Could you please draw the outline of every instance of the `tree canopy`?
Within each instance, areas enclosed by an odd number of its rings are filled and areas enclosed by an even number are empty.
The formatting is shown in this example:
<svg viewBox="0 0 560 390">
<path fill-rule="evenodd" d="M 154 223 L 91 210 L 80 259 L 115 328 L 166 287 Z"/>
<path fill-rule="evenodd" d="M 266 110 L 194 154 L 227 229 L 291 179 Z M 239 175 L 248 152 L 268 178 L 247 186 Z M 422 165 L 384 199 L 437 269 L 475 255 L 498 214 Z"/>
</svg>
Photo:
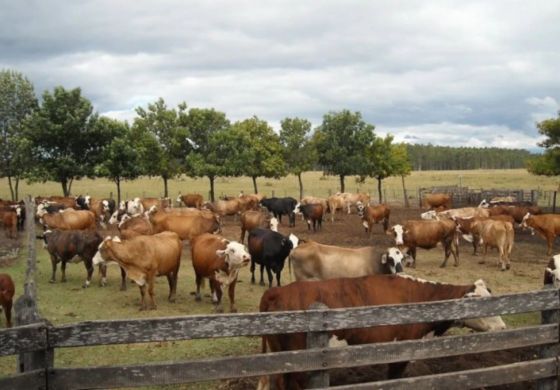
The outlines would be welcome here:
<svg viewBox="0 0 560 390">
<path fill-rule="evenodd" d="M 536 124 L 540 134 L 541 134 L 547 138 L 538 145 L 545 148 L 545 153 L 541 156 L 535 157 L 529 160 L 527 164 L 528 171 L 536 175 L 552 176 L 556 176 L 560 175 L 560 110 L 557 118 L 546 119 Z"/>
</svg>

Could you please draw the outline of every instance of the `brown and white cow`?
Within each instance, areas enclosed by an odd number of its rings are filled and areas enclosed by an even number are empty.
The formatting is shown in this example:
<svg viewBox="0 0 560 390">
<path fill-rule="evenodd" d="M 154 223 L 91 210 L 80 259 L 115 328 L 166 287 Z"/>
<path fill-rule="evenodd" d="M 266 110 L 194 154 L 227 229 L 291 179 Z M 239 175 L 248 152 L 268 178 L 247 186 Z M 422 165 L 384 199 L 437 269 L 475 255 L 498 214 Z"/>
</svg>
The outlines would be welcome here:
<svg viewBox="0 0 560 390">
<path fill-rule="evenodd" d="M 235 287 L 239 270 L 244 266 L 248 265 L 251 258 L 243 244 L 233 241 L 229 241 L 222 237 L 206 233 L 194 238 L 191 242 L 191 250 L 192 262 L 196 277 L 196 300 L 201 301 L 200 288 L 204 278 L 208 278 L 210 282 L 210 287 L 212 295 L 212 301 L 215 305 L 215 310 L 219 312 L 223 311 L 221 305 L 222 289 L 227 287 L 230 303 L 230 312 L 236 312 L 235 305 Z"/>
<path fill-rule="evenodd" d="M 556 214 L 550 214 L 532 215 L 531 213 L 527 213 L 523 218 L 521 224 L 521 228 L 531 228 L 535 231 L 539 233 L 547 242 L 547 254 L 549 257 L 552 253 L 552 249 L 555 239 L 560 233 L 560 215 Z"/>
<path fill-rule="evenodd" d="M 76 201 L 76 197 L 72 196 L 67 197 L 61 196 L 56 196 L 51 196 L 45 197 L 39 196 L 35 197 L 34 200 L 37 206 L 42 203 L 55 203 L 59 204 L 64 205 L 65 208 L 70 208 L 77 209 L 78 207 Z"/>
<path fill-rule="evenodd" d="M 389 206 L 385 204 L 376 205 L 376 206 L 364 205 L 358 202 L 358 214 L 362 219 L 362 223 L 365 229 L 366 233 L 369 233 L 370 238 L 372 235 L 372 231 L 373 225 L 382 222 L 383 224 L 383 230 L 387 231 L 389 224 L 389 219 L 391 211 Z"/>
<path fill-rule="evenodd" d="M 433 210 L 437 209 L 440 211 L 451 209 L 452 206 L 453 196 L 452 194 L 440 193 L 434 193 L 430 194 L 426 194 L 423 200 L 423 208 Z"/>
<path fill-rule="evenodd" d="M 152 225 L 149 220 L 146 216 L 139 216 L 131 217 L 125 214 L 122 218 L 118 225 L 119 232 L 120 232 L 119 236 L 123 239 L 129 239 L 141 235 L 150 235 L 154 234 L 154 230 Z"/>
<path fill-rule="evenodd" d="M 221 217 L 239 214 L 242 206 L 241 202 L 238 198 L 234 198 L 229 200 L 220 200 L 213 202 L 208 202 L 204 203 L 202 207 L 209 210 L 213 212 Z"/>
<path fill-rule="evenodd" d="M 551 284 L 556 288 L 560 288 L 560 254 L 556 254 L 550 258 L 544 273 L 544 282 L 543 280 L 544 285 Z"/>
<path fill-rule="evenodd" d="M 320 302 L 333 309 L 362 306 L 372 306 L 392 304 L 401 304 L 489 296 L 490 294 L 484 282 L 480 280 L 468 285 L 455 285 L 431 282 L 398 274 L 396 275 L 371 275 L 358 278 L 342 278 L 311 282 L 307 281 L 295 282 L 287 286 L 271 288 L 264 293 L 261 299 L 259 308 L 261 312 L 268 312 L 306 310 L 315 302 Z M 368 328 L 346 329 L 333 331 L 329 334 L 345 341 L 350 345 L 420 339 L 432 331 L 438 336 L 443 334 L 453 325 L 453 321 L 434 322 L 400 325 L 378 326 Z M 263 353 L 267 352 L 267 345 L 271 352 L 300 350 L 306 348 L 306 333 L 263 336 Z M 277 389 L 300 389 L 306 387 L 306 376 L 302 373 L 292 373 L 272 377 Z M 506 327 L 500 316 L 472 320 L 466 320 L 463 324 L 479 331 L 500 330 Z M 400 362 L 389 364 L 389 378 L 401 377 L 408 362 Z M 265 381 L 261 381 L 261 389 Z"/>
<path fill-rule="evenodd" d="M 187 207 L 195 208 L 199 209 L 201 208 L 204 201 L 204 199 L 202 195 L 193 193 L 189 193 L 191 194 L 179 195 L 177 198 L 177 202 L 179 205 L 183 205 Z"/>
<path fill-rule="evenodd" d="M 369 205 L 370 199 L 370 195 L 365 193 L 351 193 L 346 192 L 342 193 L 337 193 L 337 195 L 340 195 L 344 200 L 345 207 L 347 208 L 347 213 L 350 214 L 352 205 L 357 207 L 358 202 L 364 205 Z"/>
<path fill-rule="evenodd" d="M 357 248 L 350 248 L 321 244 L 314 241 L 302 241 L 289 255 L 289 265 L 293 267 L 294 276 L 296 280 L 323 280 L 344 277 L 356 277 L 375 274 L 391 274 L 403 271 L 402 264 L 409 256 L 397 248 L 388 248 L 384 249 L 372 246 Z"/>
<path fill-rule="evenodd" d="M 170 290 L 168 298 L 169 302 L 175 302 L 178 273 L 183 245 L 177 234 L 172 232 L 163 232 L 149 236 L 139 236 L 126 240 L 121 241 L 118 237 L 106 237 L 99 246 L 98 251 L 92 260 L 95 265 L 107 262 L 115 262 L 125 270 L 127 277 L 137 283 L 140 289 L 141 297 L 141 306 L 139 310 L 156 309 L 154 294 L 155 277 L 166 275 Z M 147 305 L 145 297 L 146 292 L 147 286 L 151 304 Z"/>
<path fill-rule="evenodd" d="M 5 313 L 6 323 L 6 327 L 12 327 L 11 316 L 11 312 L 13 301 L 13 297 L 15 293 L 15 288 L 14 283 L 10 275 L 4 273 L 0 273 L 0 305 Z"/>
<path fill-rule="evenodd" d="M 308 204 L 302 205 L 301 203 L 297 203 L 294 209 L 294 213 L 297 214 L 301 213 L 308 226 L 308 230 L 311 230 L 311 226 L 313 226 L 313 231 L 315 232 L 318 224 L 319 229 L 322 229 L 322 224 L 323 216 L 326 211 L 321 203 L 313 204 Z"/>
<path fill-rule="evenodd" d="M 407 248 L 413 260 L 412 266 L 415 267 L 416 261 L 416 248 L 431 249 L 436 247 L 438 243 L 441 243 L 444 249 L 445 258 L 440 266 L 444 268 L 451 253 L 453 254 L 455 267 L 459 265 L 458 241 L 456 234 L 456 225 L 453 220 L 446 219 L 437 221 L 427 220 L 414 220 L 408 221 L 403 225 L 398 224 L 393 226 L 387 233 L 393 235 L 397 246 Z"/>
</svg>

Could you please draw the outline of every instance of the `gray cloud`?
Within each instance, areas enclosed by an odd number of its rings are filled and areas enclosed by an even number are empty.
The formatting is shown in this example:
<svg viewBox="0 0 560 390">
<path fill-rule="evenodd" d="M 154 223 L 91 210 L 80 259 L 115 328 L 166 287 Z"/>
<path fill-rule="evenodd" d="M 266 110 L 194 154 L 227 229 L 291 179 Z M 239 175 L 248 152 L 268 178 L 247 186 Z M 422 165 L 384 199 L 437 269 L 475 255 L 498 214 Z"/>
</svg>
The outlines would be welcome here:
<svg viewBox="0 0 560 390">
<path fill-rule="evenodd" d="M 347 108 L 358 111 L 382 133 L 390 132 L 406 142 L 534 148 L 538 137 L 534 122 L 554 116 L 560 107 L 560 80 L 557 76 L 560 7 L 554 2 L 543 0 L 529 4 L 504 1 L 483 2 L 437 1 L 419 5 L 406 1 L 369 2 L 349 1 L 298 2 L 294 1 L 186 2 L 179 0 L 119 2 L 105 0 L 76 2 L 27 0 L 19 2 L 3 1 L 0 19 L 0 67 L 16 69 L 26 74 L 34 83 L 38 92 L 60 85 L 70 88 L 79 86 L 101 113 L 131 120 L 135 108 L 162 96 L 171 106 L 185 100 L 190 106 L 213 107 L 226 113 L 230 119 L 237 120 L 256 115 L 276 126 L 282 118 L 290 116 L 306 117 L 318 126 L 325 112 Z M 490 132 L 498 132 L 502 137 L 489 136 Z"/>
</svg>

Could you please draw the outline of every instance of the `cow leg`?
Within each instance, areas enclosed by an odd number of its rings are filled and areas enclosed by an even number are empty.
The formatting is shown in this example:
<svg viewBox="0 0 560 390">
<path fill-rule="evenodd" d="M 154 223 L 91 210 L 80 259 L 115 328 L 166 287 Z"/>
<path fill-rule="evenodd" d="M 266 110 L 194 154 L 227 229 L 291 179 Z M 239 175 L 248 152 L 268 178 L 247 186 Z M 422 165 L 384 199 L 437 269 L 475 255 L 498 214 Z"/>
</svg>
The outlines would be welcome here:
<svg viewBox="0 0 560 390">
<path fill-rule="evenodd" d="M 480 264 L 484 264 L 485 262 L 486 257 L 488 248 L 488 246 L 485 242 L 484 244 L 484 248 L 483 255 L 482 259 L 477 263 Z"/>
<path fill-rule="evenodd" d="M 442 244 L 444 248 L 444 254 L 445 256 L 443 261 L 441 265 L 440 266 L 441 268 L 445 267 L 449 257 L 451 254 L 451 243 L 448 241 L 443 241 Z"/>
<path fill-rule="evenodd" d="M 89 287 L 92 277 L 94 269 L 91 260 L 89 262 L 84 260 L 84 266 L 86 267 L 87 275 L 86 281 L 84 283 L 82 287 L 85 288 Z"/>
<path fill-rule="evenodd" d="M 139 285 L 140 292 L 141 296 L 141 302 L 140 309 L 138 310 L 142 311 L 146 310 L 145 297 L 146 290 L 146 286 L 145 284 L 143 285 Z"/>
<path fill-rule="evenodd" d="M 155 300 L 154 291 L 154 285 L 155 275 L 152 275 L 148 280 L 148 291 L 150 298 L 150 305 L 149 309 L 151 310 L 155 310 L 157 308 Z"/>
<path fill-rule="evenodd" d="M 387 231 L 389 226 L 389 218 L 384 218 L 383 221 L 383 225 L 384 231 Z"/>
<path fill-rule="evenodd" d="M 458 240 L 458 236 L 457 239 L 452 239 L 452 241 L 450 246 L 451 254 L 453 255 L 454 259 L 454 265 L 456 268 L 459 264 L 459 253 Z"/>
<path fill-rule="evenodd" d="M 255 269 L 255 261 L 253 257 L 251 259 L 251 264 L 250 268 L 251 274 L 251 284 L 255 284 L 255 275 L 254 277 Z"/>
<path fill-rule="evenodd" d="M 389 364 L 388 371 L 388 379 L 392 379 L 401 378 L 408 364 L 408 362 L 396 362 L 398 363 L 393 363 Z"/>
<path fill-rule="evenodd" d="M 221 305 L 221 301 L 223 293 L 222 294 L 221 284 L 217 281 L 213 279 L 211 279 L 210 284 L 214 286 L 213 289 L 212 300 L 215 305 L 215 312 L 219 313 L 223 312 L 223 308 Z"/>
<path fill-rule="evenodd" d="M 552 254 L 553 242 L 554 244 L 555 239 L 555 235 L 553 234 L 548 236 L 547 237 L 547 256 L 551 256 Z"/>
<path fill-rule="evenodd" d="M 235 287 L 237 279 L 236 281 L 236 279 L 229 285 L 228 290 L 228 295 L 230 303 L 230 312 L 232 313 L 236 313 L 237 311 L 237 309 L 235 307 Z"/>
<path fill-rule="evenodd" d="M 195 281 L 196 285 L 196 288 L 195 301 L 201 301 L 201 299 L 200 288 L 202 283 L 203 277 L 197 274 L 196 275 Z M 211 283 L 210 284 L 211 286 Z"/>
<path fill-rule="evenodd" d="M 6 326 L 9 328 L 12 327 L 11 316 L 12 302 L 11 300 L 7 300 L 2 306 L 5 313 L 6 322 Z"/>
<path fill-rule="evenodd" d="M 107 266 L 104 264 L 99 264 L 98 269 L 98 274 L 100 278 L 99 285 L 101 287 L 105 287 L 107 284 Z"/>
<path fill-rule="evenodd" d="M 262 262 L 260 265 L 260 280 L 259 285 L 264 286 L 264 280 L 263 275 L 265 266 Z M 266 267 L 268 273 L 268 267 Z"/>
<path fill-rule="evenodd" d="M 244 241 L 245 234 L 245 230 L 242 226 L 241 230 L 240 241 L 240 243 L 243 243 Z"/>
<path fill-rule="evenodd" d="M 121 277 L 121 284 L 120 291 L 126 291 L 127 288 L 126 283 L 126 270 L 125 272 L 124 268 L 120 267 Z"/>
<path fill-rule="evenodd" d="M 57 265 L 58 261 L 55 256 L 51 255 L 52 273 L 51 280 L 50 278 L 49 283 L 55 283 L 55 276 L 57 268 Z"/>
<path fill-rule="evenodd" d="M 269 288 L 273 287 L 272 286 L 273 275 L 272 274 L 272 270 L 270 266 L 267 266 L 266 269 L 267 274 L 269 282 Z"/>
</svg>

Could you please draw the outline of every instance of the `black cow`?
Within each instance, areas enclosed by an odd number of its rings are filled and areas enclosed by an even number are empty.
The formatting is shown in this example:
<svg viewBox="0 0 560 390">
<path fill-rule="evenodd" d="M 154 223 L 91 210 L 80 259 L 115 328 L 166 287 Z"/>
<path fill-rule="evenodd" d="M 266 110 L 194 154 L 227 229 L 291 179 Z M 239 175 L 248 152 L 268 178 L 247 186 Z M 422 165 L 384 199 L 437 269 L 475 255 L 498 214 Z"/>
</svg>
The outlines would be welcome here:
<svg viewBox="0 0 560 390">
<path fill-rule="evenodd" d="M 52 269 L 52 275 L 49 282 L 54 284 L 57 266 L 58 262 L 62 262 L 61 267 L 62 276 L 61 283 L 66 281 L 65 271 L 67 262 L 83 261 L 87 271 L 87 278 L 83 286 L 85 289 L 90 284 L 93 272 L 93 265 L 92 260 L 98 250 L 99 246 L 104 239 L 97 231 L 73 230 L 47 230 L 43 236 L 45 246 L 51 257 Z M 100 285 L 105 286 L 106 282 L 106 266 L 102 265 L 99 269 L 102 276 Z M 124 285 L 125 277 L 121 269 L 122 282 Z"/>
<path fill-rule="evenodd" d="M 291 250 L 296 246 L 298 241 L 297 237 L 292 234 L 288 237 L 268 229 L 256 228 L 249 231 L 248 242 L 248 248 L 251 255 L 251 283 L 255 284 L 255 279 L 254 275 L 255 269 L 255 264 L 260 264 L 260 285 L 264 285 L 263 274 L 263 268 L 266 268 L 269 281 L 269 287 L 272 287 L 272 272 L 276 273 L 277 285 L 280 286 L 280 280 L 281 272 L 284 266 L 285 260 L 289 255 Z"/>
<path fill-rule="evenodd" d="M 317 224 L 320 230 L 322 227 L 322 220 L 324 212 L 325 211 L 322 204 L 309 204 L 301 205 L 299 202 L 294 209 L 294 213 L 302 213 L 304 218 L 307 222 L 308 226 L 308 230 L 311 230 L 311 223 L 313 226 L 313 231 L 316 232 L 316 226 Z"/>
<path fill-rule="evenodd" d="M 266 198 L 261 200 L 261 205 L 265 207 L 281 222 L 282 215 L 286 214 L 289 218 L 289 226 L 291 227 L 295 226 L 295 218 L 294 209 L 297 203 L 298 203 L 296 199 L 289 197 L 279 198 L 273 197 L 271 198 Z"/>
</svg>

